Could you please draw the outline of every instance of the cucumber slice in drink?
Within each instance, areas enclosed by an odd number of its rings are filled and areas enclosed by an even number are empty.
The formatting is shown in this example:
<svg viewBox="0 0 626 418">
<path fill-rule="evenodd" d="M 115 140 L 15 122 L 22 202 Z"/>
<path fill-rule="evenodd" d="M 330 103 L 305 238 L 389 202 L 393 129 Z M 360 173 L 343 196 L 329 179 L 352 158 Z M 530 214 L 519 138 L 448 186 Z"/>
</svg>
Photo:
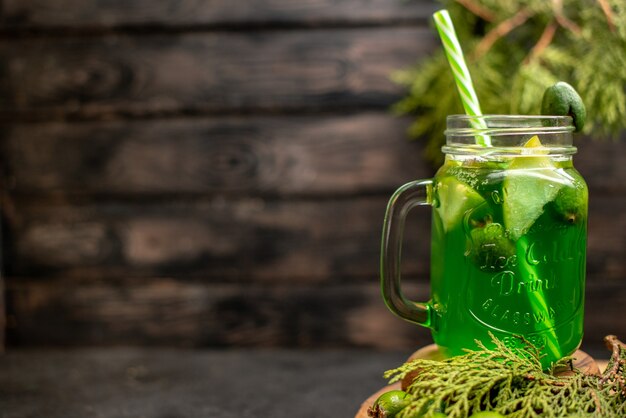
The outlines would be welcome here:
<svg viewBox="0 0 626 418">
<path fill-rule="evenodd" d="M 442 220 L 444 231 L 448 231 L 461 223 L 464 215 L 467 211 L 484 203 L 483 197 L 468 185 L 460 181 L 453 177 L 445 177 L 438 181 L 436 185 L 437 195 L 439 203 L 435 209 L 439 214 Z"/>
<path fill-rule="evenodd" d="M 552 162 L 549 157 L 537 156 L 540 150 L 536 149 L 542 147 L 540 140 L 537 136 L 533 136 L 523 147 L 528 148 L 534 148 L 532 156 L 515 157 L 509 166 L 503 185 L 504 198 L 503 205 L 503 217 L 505 226 L 511 238 L 515 241 L 526 234 L 536 220 L 544 212 L 544 206 L 555 198 L 561 188 L 563 179 L 559 173 L 555 170 Z"/>
</svg>

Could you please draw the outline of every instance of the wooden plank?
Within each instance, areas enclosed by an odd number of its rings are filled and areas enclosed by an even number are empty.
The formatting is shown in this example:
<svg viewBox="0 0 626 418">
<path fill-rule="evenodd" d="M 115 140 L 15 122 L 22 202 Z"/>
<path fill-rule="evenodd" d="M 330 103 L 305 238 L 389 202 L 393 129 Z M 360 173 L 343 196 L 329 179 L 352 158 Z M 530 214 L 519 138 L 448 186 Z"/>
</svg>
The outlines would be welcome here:
<svg viewBox="0 0 626 418">
<path fill-rule="evenodd" d="M 626 246 L 626 194 L 622 194 L 605 196 L 601 195 L 591 196 L 589 211 L 587 255 L 587 282 L 612 282 L 623 283 L 626 276 L 626 265 L 624 261 L 624 250 Z"/>
<path fill-rule="evenodd" d="M 622 279 L 622 283 L 616 282 L 610 284 L 598 282 L 588 284 L 586 290 L 584 332 L 584 350 L 588 350 L 591 353 L 603 353 L 607 358 L 606 349 L 602 343 L 604 337 L 611 334 L 616 335 L 622 340 L 626 339 L 626 315 L 624 315 L 624 306 L 626 306 L 626 286 L 624 286 Z"/>
<path fill-rule="evenodd" d="M 575 138 L 574 145 L 578 148 L 578 152 L 574 157 L 574 165 L 583 176 L 588 184 L 590 191 L 590 199 L 594 199 L 598 193 L 612 193 L 624 195 L 626 188 L 626 135 L 622 135 L 620 139 L 616 141 L 611 141 L 600 138 L 593 140 L 590 138 Z"/>
<path fill-rule="evenodd" d="M 168 279 L 151 279 L 127 281 L 104 280 L 100 281 L 55 280 L 47 281 L 11 278 L 9 282 L 9 295 L 13 309 L 15 327 L 10 334 L 15 345 L 87 345 L 144 344 L 174 346 L 332 347 L 343 346 L 373 347 L 378 349 L 413 350 L 431 342 L 430 332 L 426 329 L 411 325 L 387 312 L 376 283 L 343 285 L 316 285 L 290 284 L 277 286 L 212 284 L 206 281 L 184 282 Z M 622 283 L 589 283 L 586 293 L 585 349 L 598 352 L 602 344 L 602 337 L 610 333 L 626 335 L 626 317 L 621 313 L 626 299 L 626 289 Z M 422 281 L 408 289 L 412 294 L 427 295 L 429 290 Z"/>
<path fill-rule="evenodd" d="M 5 189 L 0 194 L 0 216 L 3 216 L 0 220 L 0 354 L 4 353 L 5 347 L 5 342 L 7 323 L 7 312 L 5 284 L 5 254 L 6 250 L 5 247 L 8 241 L 8 240 L 5 234 L 4 209 L 5 202 L 7 202 L 5 182 L 0 178 L 0 188 Z"/>
<path fill-rule="evenodd" d="M 18 201 L 7 221 L 12 239 L 6 266 L 10 276 L 117 277 L 153 277 L 158 276 L 211 278 L 226 281 L 284 282 L 294 280 L 312 282 L 334 281 L 339 277 L 352 280 L 369 280 L 377 275 L 380 236 L 387 195 L 341 199 L 270 200 L 259 198 L 233 199 L 218 197 L 204 201 L 137 203 L 82 203 L 75 205 L 45 201 L 23 204 Z M 592 202 L 590 209 L 587 267 L 589 281 L 621 282 L 626 275 L 623 250 L 626 246 L 626 198 L 622 196 L 597 196 Z M 420 207 L 411 215 L 406 236 L 403 265 L 408 275 L 426 277 L 429 242 L 429 210 Z"/>
<path fill-rule="evenodd" d="M 5 288 L 4 279 L 3 274 L 0 278 L 0 354 L 4 353 L 5 349 L 5 342 L 7 326 L 7 314 L 6 300 L 7 298 Z"/>
<path fill-rule="evenodd" d="M 4 64 L 6 82 L 0 83 L 0 117 L 11 122 L 20 117 L 35 119 L 61 117 L 105 117 L 112 114 L 143 115 L 236 111 L 256 109 L 276 110 L 301 109 L 342 109 L 359 107 L 386 108 L 399 97 L 401 89 L 389 80 L 391 71 L 409 66 L 435 48 L 434 35 L 428 28 L 396 28 L 344 30 L 329 29 L 310 31 L 300 30 L 233 33 L 228 32 L 146 36 L 140 37 L 121 36 L 47 39 L 20 39 L 0 42 L 0 59 Z"/>
<path fill-rule="evenodd" d="M 176 118 L 178 119 L 65 123 L 18 124 L 8 127 L 0 147 L 11 193 L 25 194 L 94 194 L 98 196 L 229 193 L 241 193 L 261 195 L 293 195 L 381 193 L 387 194 L 407 180 L 430 177 L 435 170 L 422 157 L 424 139 L 409 143 L 406 133 L 408 118 L 397 119 L 385 113 L 370 112 L 344 116 L 266 117 Z M 626 140 L 616 142 L 583 140 L 577 142 L 579 153 L 574 157 L 575 165 L 587 180 L 593 199 L 597 193 L 623 193 L 626 189 Z"/>
<path fill-rule="evenodd" d="M 227 117 L 207 119 L 192 118 L 111 122 L 21 124 L 9 127 L 0 147 L 11 192 L 25 194 L 54 194 L 139 195 L 231 193 L 282 195 L 305 195 L 354 194 L 380 192 L 387 194 L 408 180 L 431 176 L 433 171 L 422 158 L 422 143 L 406 141 L 407 118 L 399 119 L 385 113 L 367 113 L 349 116 L 269 117 Z"/>
<path fill-rule="evenodd" d="M 231 199 L 220 197 L 198 202 L 179 201 L 154 203 L 90 203 L 77 205 L 57 204 L 50 201 L 36 202 L 32 205 L 16 204 L 10 219 L 11 253 L 7 265 L 8 275 L 29 276 L 61 275 L 65 277 L 147 277 L 162 276 L 214 278 L 231 281 L 251 280 L 276 282 L 293 280 L 321 282 L 343 277 L 355 280 L 370 279 L 378 270 L 380 236 L 387 196 L 358 198 L 288 201 L 254 198 Z M 414 257 L 407 257 L 404 264 L 408 274 L 426 273 L 426 263 L 415 261 L 420 253 L 422 260 L 428 260 L 427 240 L 408 229 L 406 251 Z M 411 218 L 414 226 L 418 226 L 424 235 L 429 228 L 429 212 L 425 210 Z"/>
<path fill-rule="evenodd" d="M 167 279 L 154 279 L 117 282 L 108 280 L 79 283 L 75 280 L 47 281 L 20 279 L 10 279 L 9 292 L 16 327 L 10 330 L 11 343 L 20 345 L 149 344 L 180 346 L 324 347 L 353 346 L 393 349 L 426 344 L 430 333 L 424 329 L 419 330 L 390 314 L 382 301 L 377 283 L 361 285 L 295 285 L 249 286 L 214 284 L 205 281 L 183 282 Z M 420 295 L 428 294 L 424 286 L 418 286 Z"/>
<path fill-rule="evenodd" d="M 258 24 L 285 24 L 318 25 L 333 23 L 355 23 L 384 24 L 428 19 L 438 6 L 434 1 L 368 0 L 308 0 L 304 1 L 282 0 L 213 0 L 209 2 L 193 0 L 128 0 L 123 2 L 88 0 L 57 0 L 53 1 L 39 0 L 3 0 L 2 4 L 1 23 L 3 28 L 76 28 L 146 26 L 170 27 L 189 26 L 212 26 Z"/>
</svg>

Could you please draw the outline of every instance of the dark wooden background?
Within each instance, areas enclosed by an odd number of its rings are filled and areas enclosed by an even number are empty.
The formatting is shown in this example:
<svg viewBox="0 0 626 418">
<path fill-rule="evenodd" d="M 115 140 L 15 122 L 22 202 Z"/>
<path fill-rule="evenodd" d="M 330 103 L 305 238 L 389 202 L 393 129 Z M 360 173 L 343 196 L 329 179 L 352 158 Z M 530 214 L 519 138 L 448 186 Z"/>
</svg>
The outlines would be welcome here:
<svg viewBox="0 0 626 418">
<path fill-rule="evenodd" d="M 428 330 L 415 328 L 392 316 L 382 304 L 377 279 L 380 228 L 387 199 L 396 187 L 409 180 L 432 175 L 435 169 L 423 160 L 420 142 L 407 142 L 405 132 L 410 120 L 391 116 L 387 109 L 403 92 L 388 80 L 392 70 L 410 66 L 440 46 L 428 21 L 437 4 L 426 0 L 136 0 L 103 2 L 94 0 L 3 0 L 0 11 L 0 94 L 3 239 L 5 290 L 7 344 L 11 346 L 99 345 L 351 347 L 409 349 L 431 342 Z M 607 332 L 626 336 L 626 262 L 626 144 L 582 141 L 576 163 L 589 183 L 591 192 L 586 329 L 586 346 L 596 350 Z M 427 294 L 427 255 L 429 218 L 426 210 L 411 217 L 403 267 L 416 299 Z"/>
</svg>

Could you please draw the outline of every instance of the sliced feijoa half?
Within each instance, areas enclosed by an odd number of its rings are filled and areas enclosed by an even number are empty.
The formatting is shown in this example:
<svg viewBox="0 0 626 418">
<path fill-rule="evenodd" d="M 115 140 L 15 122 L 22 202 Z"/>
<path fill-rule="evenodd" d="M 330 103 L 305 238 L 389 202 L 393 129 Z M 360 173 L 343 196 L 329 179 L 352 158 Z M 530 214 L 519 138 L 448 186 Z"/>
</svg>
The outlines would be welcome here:
<svg viewBox="0 0 626 418">
<path fill-rule="evenodd" d="M 484 203 L 483 197 L 468 185 L 453 177 L 444 177 L 438 181 L 436 185 L 438 204 L 435 209 L 439 214 L 442 220 L 444 231 L 448 231 L 456 226 L 460 226 L 465 213 L 469 210 Z"/>
<path fill-rule="evenodd" d="M 538 137 L 534 136 L 524 144 L 524 148 L 533 148 L 533 156 L 523 156 L 515 157 L 509 166 L 503 184 L 503 220 L 510 237 L 515 241 L 525 234 L 544 211 L 544 206 L 555 198 L 562 186 L 563 178 L 555 169 L 553 164 L 549 157 L 541 156 L 543 147 Z"/>
</svg>

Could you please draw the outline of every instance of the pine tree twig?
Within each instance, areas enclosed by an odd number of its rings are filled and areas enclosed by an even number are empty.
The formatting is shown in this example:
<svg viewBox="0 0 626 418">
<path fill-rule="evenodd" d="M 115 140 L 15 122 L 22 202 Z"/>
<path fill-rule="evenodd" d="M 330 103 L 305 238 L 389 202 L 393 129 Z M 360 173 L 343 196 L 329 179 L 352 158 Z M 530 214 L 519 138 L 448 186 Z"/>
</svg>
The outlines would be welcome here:
<svg viewBox="0 0 626 418">
<path fill-rule="evenodd" d="M 608 26 L 611 32 L 615 32 L 615 28 L 613 11 L 612 10 L 610 6 L 607 2 L 606 0 L 598 0 L 598 4 L 599 3 L 602 10 L 606 17 Z"/>
<path fill-rule="evenodd" d="M 473 0 L 456 0 L 456 2 L 460 4 L 475 15 L 489 22 L 493 22 L 495 19 L 494 14 L 490 10 L 479 4 L 474 2 Z"/>
<path fill-rule="evenodd" d="M 563 12 L 562 0 L 553 0 L 552 2 L 553 6 L 554 16 L 558 24 L 563 27 L 569 30 L 576 35 L 580 35 L 582 29 L 574 22 L 567 18 Z"/>
<path fill-rule="evenodd" d="M 612 365 L 610 369 L 606 370 L 600 382 L 604 384 L 613 377 L 617 375 L 620 366 L 623 362 L 620 357 L 621 350 L 626 349 L 626 345 L 625 345 L 614 335 L 609 335 L 604 338 L 605 344 L 608 349 L 612 351 L 611 357 L 609 363 Z"/>
<path fill-rule="evenodd" d="M 528 64 L 539 56 L 540 56 L 544 49 L 549 46 L 552 41 L 555 33 L 558 26 L 555 21 L 551 21 L 545 28 L 539 39 L 532 49 L 528 55 L 524 60 L 524 64 Z"/>
<path fill-rule="evenodd" d="M 592 389 L 591 390 L 591 395 L 594 401 L 595 406 L 596 410 L 597 413 L 600 414 L 602 413 L 602 408 L 601 403 L 598 397 L 596 390 Z"/>
<path fill-rule="evenodd" d="M 385 373 L 386 378 L 391 378 L 390 383 L 403 379 L 417 370 L 421 372 L 412 376 L 413 381 L 406 389 L 408 402 L 399 415 L 406 417 L 430 416 L 438 410 L 449 416 L 461 417 L 487 409 L 518 418 L 561 418 L 566 413 L 577 412 L 587 417 L 618 418 L 626 417 L 626 393 L 624 389 L 626 370 L 621 366 L 615 368 L 614 363 L 626 365 L 626 346 L 614 336 L 605 337 L 605 342 L 612 352 L 609 368 L 603 376 L 611 375 L 604 383 L 599 376 L 574 369 L 574 374 L 565 376 L 542 370 L 539 353 L 533 345 L 513 349 L 491 336 L 495 348 L 488 349 L 481 342 L 477 342 L 479 351 L 468 351 L 466 355 L 440 361 L 421 359 L 415 359 Z M 565 358 L 556 363 L 557 368 L 566 366 L 572 358 Z"/>
<path fill-rule="evenodd" d="M 607 335 L 604 340 L 606 347 L 613 352 L 612 353 L 609 362 L 609 367 L 604 373 L 600 381 L 601 384 L 605 384 L 610 381 L 614 381 L 619 389 L 623 396 L 626 396 L 626 382 L 623 374 L 620 374 L 620 368 L 626 367 L 626 360 L 623 352 L 626 352 L 626 344 L 622 343 L 615 335 Z"/>
<path fill-rule="evenodd" d="M 569 30 L 576 35 L 580 35 L 582 31 L 582 29 L 577 24 L 566 17 L 565 15 L 561 14 L 557 14 L 556 13 L 555 18 L 559 25 Z"/>
<path fill-rule="evenodd" d="M 527 380 L 532 381 L 539 381 L 546 384 L 554 386 L 561 387 L 565 386 L 565 383 L 561 381 L 553 380 L 539 379 L 535 376 L 531 374 L 527 374 L 523 377 Z"/>
<path fill-rule="evenodd" d="M 533 15 L 525 8 L 519 11 L 512 17 L 503 21 L 485 35 L 476 48 L 474 54 L 474 59 L 477 59 L 483 56 L 493 45 L 496 41 L 509 33 L 514 29 L 526 22 L 528 18 Z"/>
</svg>

